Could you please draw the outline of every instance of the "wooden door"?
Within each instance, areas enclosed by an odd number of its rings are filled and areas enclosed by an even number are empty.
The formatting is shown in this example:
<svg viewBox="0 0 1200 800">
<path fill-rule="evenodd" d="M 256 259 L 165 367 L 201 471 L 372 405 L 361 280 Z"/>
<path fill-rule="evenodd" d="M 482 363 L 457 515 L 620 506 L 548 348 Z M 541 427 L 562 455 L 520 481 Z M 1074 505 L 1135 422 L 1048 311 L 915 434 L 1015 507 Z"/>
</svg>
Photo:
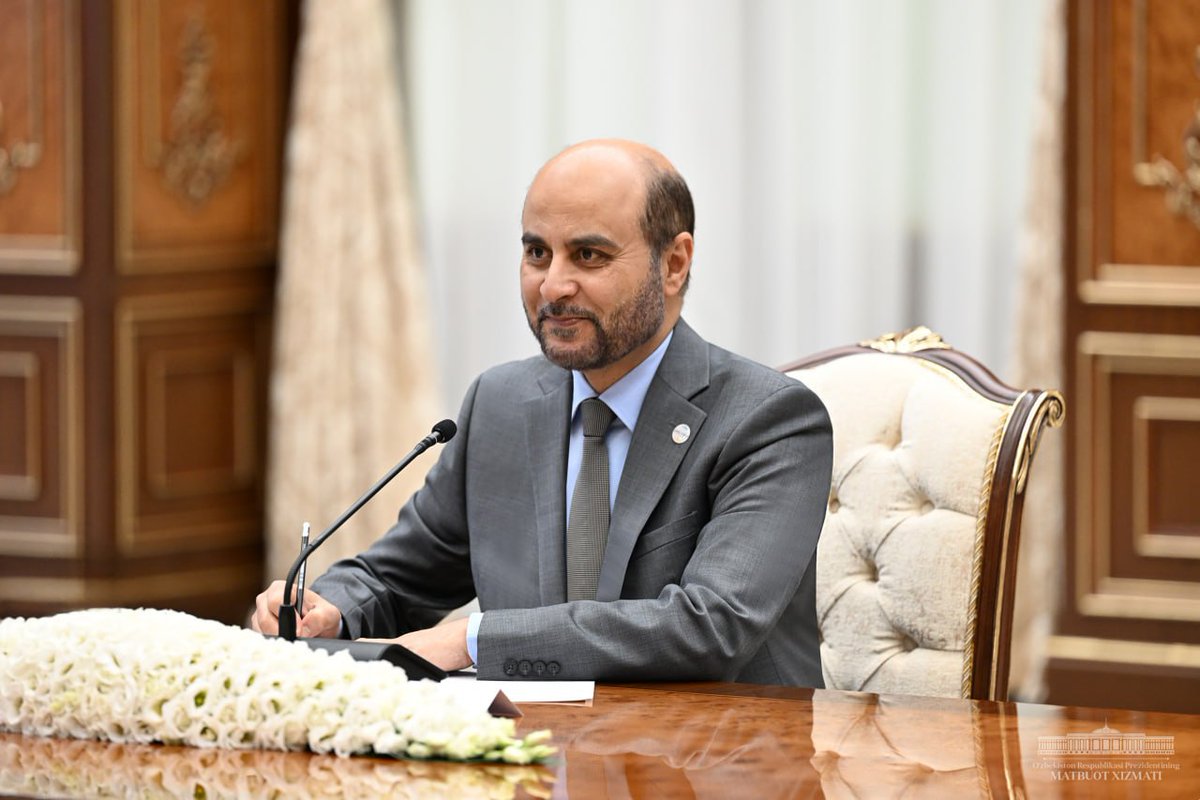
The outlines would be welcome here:
<svg viewBox="0 0 1200 800">
<path fill-rule="evenodd" d="M 1066 595 L 1048 674 L 1051 702 L 1200 711 L 1200 0 L 1075 0 L 1069 3 L 1069 62 L 1066 293 L 1068 432 Z"/>
<path fill-rule="evenodd" d="M 175 607 L 235 622 L 241 618 L 262 581 L 262 479 L 270 314 L 273 290 L 290 11 L 281 0 L 122 0 L 113 3 L 78 0 L 0 0 L 0 614 L 39 614 L 77 606 L 140 605 Z"/>
</svg>

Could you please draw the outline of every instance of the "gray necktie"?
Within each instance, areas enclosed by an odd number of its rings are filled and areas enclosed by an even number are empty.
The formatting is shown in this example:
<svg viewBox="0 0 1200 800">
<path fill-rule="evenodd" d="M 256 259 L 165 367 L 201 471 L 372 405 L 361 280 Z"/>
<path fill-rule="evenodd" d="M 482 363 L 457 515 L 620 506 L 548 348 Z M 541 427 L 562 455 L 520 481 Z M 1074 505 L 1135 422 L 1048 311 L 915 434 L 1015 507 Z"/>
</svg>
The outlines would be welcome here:
<svg viewBox="0 0 1200 800">
<path fill-rule="evenodd" d="M 572 496 L 570 516 L 567 528 L 567 600 L 595 599 L 599 575 L 607 538 L 610 516 L 609 462 L 604 437 L 614 417 L 612 410 L 599 398 L 589 398 L 580 405 L 584 435 L 581 465 Z"/>
</svg>

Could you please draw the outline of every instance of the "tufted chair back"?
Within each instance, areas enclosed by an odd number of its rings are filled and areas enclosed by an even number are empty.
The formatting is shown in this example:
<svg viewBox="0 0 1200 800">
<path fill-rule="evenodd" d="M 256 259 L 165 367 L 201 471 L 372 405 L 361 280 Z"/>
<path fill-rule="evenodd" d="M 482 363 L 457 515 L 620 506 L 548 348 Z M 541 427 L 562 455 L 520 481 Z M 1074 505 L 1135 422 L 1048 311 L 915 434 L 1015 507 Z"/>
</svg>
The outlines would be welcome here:
<svg viewBox="0 0 1200 800">
<path fill-rule="evenodd" d="M 1011 624 L 1021 510 L 1026 477 L 1042 424 L 1060 425 L 1066 408 L 1059 393 L 1009 388 L 973 359 L 952 349 L 926 328 L 917 329 L 822 353 L 785 366 L 783 370 L 808 385 L 824 402 L 834 425 L 834 465 L 828 509 L 817 552 L 817 607 L 824 678 L 829 689 L 1006 700 Z"/>
</svg>

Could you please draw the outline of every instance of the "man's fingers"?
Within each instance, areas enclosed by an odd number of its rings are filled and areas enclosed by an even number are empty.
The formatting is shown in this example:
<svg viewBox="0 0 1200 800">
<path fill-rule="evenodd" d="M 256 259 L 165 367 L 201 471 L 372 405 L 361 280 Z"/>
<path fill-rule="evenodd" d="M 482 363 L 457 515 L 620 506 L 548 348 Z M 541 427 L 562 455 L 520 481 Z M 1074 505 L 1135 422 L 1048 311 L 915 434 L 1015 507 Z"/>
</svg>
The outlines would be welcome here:
<svg viewBox="0 0 1200 800">
<path fill-rule="evenodd" d="M 297 629 L 297 634 L 302 637 L 336 637 L 340 631 L 341 613 L 337 608 L 311 590 L 306 590 L 303 599 L 303 613 Z M 284 582 L 276 580 L 256 597 L 256 608 L 251 620 L 251 627 L 255 630 L 268 635 L 278 635 L 278 619 L 279 609 L 282 603 Z"/>
<path fill-rule="evenodd" d="M 252 628 L 264 634 L 273 635 L 278 635 L 278 610 L 282 601 L 283 581 L 275 581 L 256 597 L 256 610 L 252 620 Z"/>
<path fill-rule="evenodd" d="M 340 616 L 335 610 L 331 612 L 329 606 L 315 609 L 304 616 L 300 626 L 299 635 L 308 638 L 318 637 L 323 638 L 337 638 Z"/>
<path fill-rule="evenodd" d="M 252 628 L 261 633 L 271 635 L 278 635 L 278 622 L 276 614 L 272 613 L 267 603 L 266 594 L 265 592 L 258 595 L 256 599 L 256 610 L 252 622 Z"/>
<path fill-rule="evenodd" d="M 306 590 L 304 597 L 304 608 L 302 620 L 298 632 L 300 636 L 334 638 L 338 635 L 341 621 L 341 613 L 336 607 L 310 590 Z"/>
</svg>

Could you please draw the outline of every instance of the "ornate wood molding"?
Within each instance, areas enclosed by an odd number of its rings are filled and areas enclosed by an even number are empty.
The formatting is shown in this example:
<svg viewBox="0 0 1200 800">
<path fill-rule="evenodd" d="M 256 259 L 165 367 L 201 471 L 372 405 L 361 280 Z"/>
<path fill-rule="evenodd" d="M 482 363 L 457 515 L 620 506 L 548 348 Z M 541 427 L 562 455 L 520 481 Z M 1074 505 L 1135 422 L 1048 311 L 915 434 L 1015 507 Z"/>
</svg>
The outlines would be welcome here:
<svg viewBox="0 0 1200 800">
<path fill-rule="evenodd" d="M 7 194 L 16 185 L 20 171 L 35 167 L 41 160 L 43 141 L 44 113 L 44 65 L 45 9 L 40 2 L 29 0 L 27 13 L 29 66 L 27 71 L 28 83 L 28 137 L 6 144 L 6 124 L 3 99 L 0 97 L 0 196 Z"/>
<path fill-rule="evenodd" d="M 136 557 L 243 544 L 257 534 L 256 485 L 260 434 L 254 377 L 263 373 L 260 349 L 262 295 L 255 291 L 221 289 L 174 295 L 167 293 L 124 298 L 117 304 L 117 547 L 123 555 Z M 174 378 L 188 382 L 189 377 L 215 381 L 218 390 L 229 388 L 221 399 L 228 422 L 217 422 L 215 416 L 196 423 L 211 436 L 226 437 L 225 461 L 197 463 L 179 460 L 182 439 L 175 419 L 175 439 L 167 438 L 172 426 L 168 383 Z"/>
<path fill-rule="evenodd" d="M 117 268 L 121 273 L 156 274 L 254 269 L 271 263 L 275 257 L 279 196 L 280 112 L 283 100 L 281 76 L 285 5 L 278 0 L 244 3 L 233 0 L 191 0 L 187 3 L 169 3 L 162 0 L 135 0 L 115 4 L 115 36 L 137 44 L 117 51 Z"/>
<path fill-rule="evenodd" d="M 211 81 L 216 44 L 200 12 L 195 12 L 185 25 L 179 49 L 179 67 L 182 79 L 171 110 L 169 131 L 163 137 L 156 114 L 151 115 L 147 126 L 154 126 L 154 136 L 147 136 L 146 161 L 161 171 L 166 185 L 179 196 L 196 206 L 202 205 L 226 182 L 241 156 L 242 145 L 224 132 L 224 121 L 215 109 Z M 157 35 L 157 10 L 155 6 L 155 24 L 148 26 Z M 157 85 L 150 96 L 157 97 Z"/>
<path fill-rule="evenodd" d="M 1152 161 L 1135 163 L 1134 168 L 1134 178 L 1140 185 L 1148 187 L 1161 187 L 1164 191 L 1166 205 L 1172 213 L 1187 218 L 1195 227 L 1200 228 L 1200 102 L 1184 134 L 1183 148 L 1186 164 L 1182 170 L 1164 156 L 1156 155 Z M 1200 74 L 1200 46 L 1196 53 L 1196 69 Z"/>
<path fill-rule="evenodd" d="M 1192 118 L 1184 130 L 1183 147 L 1185 166 L 1181 169 L 1170 160 L 1157 153 L 1152 159 L 1147 156 L 1147 123 L 1149 115 L 1147 77 L 1147 15 L 1146 0 L 1135 0 L 1133 16 L 1133 123 L 1131 131 L 1133 138 L 1133 177 L 1140 186 L 1163 188 L 1166 205 L 1172 213 L 1186 218 L 1200 229 L 1200 102 L 1196 107 Z M 1194 50 L 1193 67 L 1196 74 L 1200 78 L 1200 45 Z"/>
<path fill-rule="evenodd" d="M 1074 610 L 1083 617 L 1106 617 L 1144 621 L 1200 621 L 1200 585 L 1188 577 L 1189 564 L 1160 564 L 1149 570 L 1145 561 L 1162 555 L 1138 553 L 1138 495 L 1141 479 L 1132 472 L 1140 457 L 1135 448 L 1132 465 L 1113 455 L 1116 425 L 1122 420 L 1128 420 L 1136 440 L 1139 410 L 1135 399 L 1120 405 L 1117 381 L 1122 378 L 1164 377 L 1194 383 L 1200 372 L 1200 336 L 1087 331 L 1077 341 L 1075 393 L 1079 398 L 1075 446 L 1079 474 L 1094 477 L 1081 483 L 1076 498 Z M 1113 505 L 1114 490 L 1121 484 L 1128 485 L 1133 507 L 1128 521 L 1113 516 L 1119 509 Z M 1131 544 L 1135 555 L 1114 562 L 1114 545 L 1124 542 Z M 1179 397 L 1169 399 L 1174 416 L 1179 416 L 1177 403 L 1189 399 L 1182 391 Z M 1141 416 L 1147 416 L 1144 402 Z"/>
<path fill-rule="evenodd" d="M 77 558 L 83 550 L 83 404 L 84 400 L 82 310 L 76 299 L 56 297 L 0 297 L 0 336 L 6 339 L 1 370 L 25 378 L 28 433 L 27 448 L 37 447 L 37 452 L 26 455 L 25 473 L 0 483 L 0 555 L 51 558 Z M 38 507 L 39 500 L 48 490 L 54 499 L 50 507 Z M 47 417 L 40 410 L 44 398 Z"/>
</svg>

